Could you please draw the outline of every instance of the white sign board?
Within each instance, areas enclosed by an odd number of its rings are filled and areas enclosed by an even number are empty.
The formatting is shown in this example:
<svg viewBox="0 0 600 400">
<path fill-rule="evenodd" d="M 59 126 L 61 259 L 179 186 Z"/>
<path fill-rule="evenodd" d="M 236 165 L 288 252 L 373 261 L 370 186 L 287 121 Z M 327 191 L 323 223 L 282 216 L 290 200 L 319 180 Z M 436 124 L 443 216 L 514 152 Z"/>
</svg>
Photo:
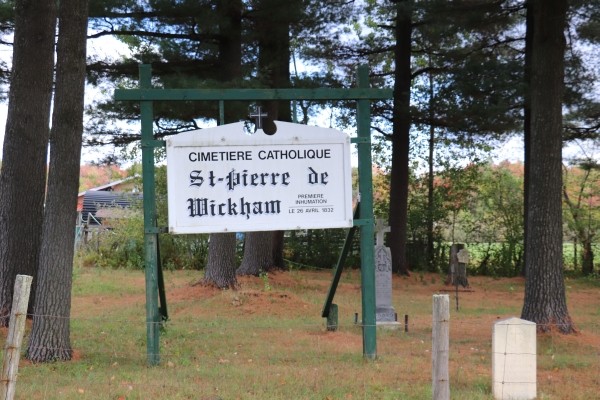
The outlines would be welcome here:
<svg viewBox="0 0 600 400">
<path fill-rule="evenodd" d="M 235 232 L 352 227 L 350 140 L 349 135 L 337 130 L 276 121 L 277 131 L 274 135 L 266 135 L 261 129 L 252 135 L 244 133 L 244 122 L 182 133 L 167 139 L 167 163 L 169 231 L 176 234 L 195 233 Z"/>
</svg>

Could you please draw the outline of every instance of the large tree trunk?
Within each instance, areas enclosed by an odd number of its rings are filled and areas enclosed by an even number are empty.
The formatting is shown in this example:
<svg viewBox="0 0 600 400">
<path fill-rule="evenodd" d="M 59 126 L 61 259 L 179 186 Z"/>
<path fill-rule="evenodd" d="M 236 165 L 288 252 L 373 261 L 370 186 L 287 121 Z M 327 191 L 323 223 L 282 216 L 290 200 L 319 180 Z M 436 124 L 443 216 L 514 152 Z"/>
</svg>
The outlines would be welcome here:
<svg viewBox="0 0 600 400">
<path fill-rule="evenodd" d="M 272 231 L 272 250 L 273 268 L 279 270 L 287 270 L 284 261 L 283 255 L 284 241 L 284 237 L 285 231 L 279 230 L 281 231 Z"/>
<path fill-rule="evenodd" d="M 412 32 L 411 15 L 412 11 L 409 0 L 398 1 L 398 11 L 396 25 L 395 74 L 394 104 L 393 117 L 392 166 L 390 188 L 390 207 L 388 220 L 391 230 L 388 236 L 388 246 L 391 252 L 393 271 L 399 274 L 409 275 L 406 259 L 407 219 L 407 210 L 409 175 L 409 147 L 410 143 L 409 136 L 411 124 L 410 105 L 411 71 L 411 42 Z"/>
<path fill-rule="evenodd" d="M 525 48 L 524 83 L 524 106 L 523 110 L 524 116 L 524 123 L 523 127 L 524 133 L 524 189 L 523 193 L 524 205 L 524 248 L 526 248 L 527 241 L 528 221 L 529 204 L 530 182 L 530 165 L 529 160 L 531 153 L 531 109 L 530 100 L 531 71 L 532 51 L 534 27 L 533 8 L 532 0 L 526 0 L 526 25 Z M 523 264 L 521 272 L 522 277 L 526 275 L 526 253 L 524 253 Z"/>
<path fill-rule="evenodd" d="M 468 280 L 466 273 L 466 264 L 459 262 L 458 253 L 465 248 L 465 244 L 453 244 L 450 249 L 450 257 L 447 277 L 444 283 L 446 285 L 456 286 L 469 287 Z"/>
<path fill-rule="evenodd" d="M 562 97 L 564 81 L 564 53 L 566 45 L 564 34 L 568 4 L 566 0 L 537 0 L 533 2 L 534 12 L 534 31 L 532 55 L 531 86 L 531 133 L 530 180 L 527 244 L 526 286 L 522 318 L 537 323 L 540 330 L 546 331 L 555 326 L 563 333 L 570 333 L 574 331 L 574 326 L 568 312 L 565 296 L 563 263 L 562 200 L 561 194 L 562 186 Z"/>
<path fill-rule="evenodd" d="M 33 326 L 29 342 L 26 358 L 33 362 L 44 362 L 54 360 L 70 360 L 72 355 L 69 330 L 70 320 L 72 276 L 77 198 L 79 183 L 80 160 L 83 126 L 84 95 L 86 64 L 86 45 L 88 0 L 62 0 L 60 4 L 59 17 L 59 35 L 57 47 L 57 66 L 52 128 L 50 136 L 50 165 L 48 181 L 48 190 L 45 211 Z"/>
<path fill-rule="evenodd" d="M 0 326 L 6 326 L 8 322 L 7 316 L 11 308 L 14 281 L 17 274 L 33 275 L 33 283 L 28 311 L 32 313 L 35 302 L 35 292 L 41 237 L 46 179 L 46 164 L 49 129 L 50 104 L 52 92 L 54 59 L 54 39 L 56 19 L 56 0 L 17 0 L 15 7 L 15 24 L 12 75 L 0 178 Z M 75 217 L 70 222 L 75 223 Z"/>
<path fill-rule="evenodd" d="M 297 7 L 299 3 L 290 4 L 282 0 L 262 0 L 258 3 L 259 15 L 256 20 L 256 32 L 258 36 L 259 50 L 259 79 L 263 85 L 273 88 L 284 88 L 290 86 L 290 77 L 289 66 L 291 54 L 290 49 L 290 22 L 300 14 L 292 11 L 289 7 Z M 284 231 L 274 231 L 270 232 L 247 232 L 243 263 L 237 271 L 238 275 L 258 275 L 260 271 L 267 272 L 273 269 L 284 269 L 283 256 L 283 239 Z M 264 103 L 264 110 L 268 113 L 268 117 L 265 121 L 263 129 L 266 134 L 276 134 L 275 120 L 291 122 L 291 110 L 289 101 L 272 101 Z M 268 252 L 265 254 L 257 254 L 260 252 Z"/>
<path fill-rule="evenodd" d="M 236 233 L 217 233 L 210 235 L 209 252 L 205 274 L 203 278 L 199 283 L 204 284 L 210 283 L 215 285 L 221 289 L 236 289 L 238 284 L 236 276 Z"/>
<path fill-rule="evenodd" d="M 427 216 L 427 263 L 429 271 L 435 272 L 434 264 L 435 262 L 434 255 L 434 211 L 434 155 L 435 133 L 435 129 L 433 124 L 433 120 L 435 116 L 434 103 L 434 81 L 433 76 L 431 73 L 429 76 L 430 91 L 429 106 L 429 112 L 431 121 L 429 129 L 430 131 L 429 144 L 428 165 L 429 169 L 428 180 L 428 193 Z M 432 67 L 431 62 L 430 65 Z"/>
<path fill-rule="evenodd" d="M 257 276 L 262 272 L 267 272 L 271 270 L 273 266 L 272 249 L 272 231 L 264 231 L 262 232 L 253 232 L 246 234 L 246 240 L 243 261 L 237 271 L 237 275 L 252 275 Z"/>
<path fill-rule="evenodd" d="M 241 0 L 220 0 L 217 6 L 221 19 L 221 39 L 219 43 L 219 61 L 221 69 L 220 82 L 240 83 L 242 73 L 241 68 L 242 59 L 241 42 L 241 22 L 242 4 Z M 213 283 L 222 289 L 233 288 L 237 287 L 235 250 L 236 252 L 236 242 L 235 233 L 214 233 L 210 235 L 209 252 L 204 278 L 198 283 Z M 237 122 L 243 115 L 238 104 L 233 105 L 228 101 L 225 108 L 225 123 Z"/>
<path fill-rule="evenodd" d="M 585 238 L 587 239 L 582 241 L 583 246 L 582 259 L 582 274 L 587 276 L 593 273 L 594 269 L 594 257 L 591 238 Z"/>
</svg>

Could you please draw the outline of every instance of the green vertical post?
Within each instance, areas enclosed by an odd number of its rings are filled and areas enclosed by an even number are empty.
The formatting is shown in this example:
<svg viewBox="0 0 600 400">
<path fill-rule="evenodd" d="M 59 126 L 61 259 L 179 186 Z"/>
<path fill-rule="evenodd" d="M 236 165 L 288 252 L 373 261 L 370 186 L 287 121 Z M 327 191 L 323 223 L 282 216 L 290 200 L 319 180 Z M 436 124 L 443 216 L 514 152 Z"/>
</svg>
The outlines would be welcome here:
<svg viewBox="0 0 600 400">
<path fill-rule="evenodd" d="M 367 224 L 362 226 L 360 238 L 361 250 L 361 279 L 362 301 L 363 345 L 363 355 L 369 359 L 375 359 L 377 355 L 375 308 L 375 282 L 374 259 L 374 230 L 372 180 L 372 166 L 370 132 L 370 100 L 357 100 L 357 129 L 358 137 L 368 139 L 363 142 L 358 143 L 358 164 L 360 201 L 359 205 L 361 219 L 367 220 Z M 368 66 L 362 65 L 357 68 L 357 88 L 369 88 L 369 73 Z"/>
<path fill-rule="evenodd" d="M 158 290 L 158 240 L 156 215 L 155 184 L 153 130 L 153 101 L 140 101 L 141 121 L 141 133 L 143 188 L 143 196 L 145 240 L 145 265 L 146 299 L 147 347 L 147 360 L 150 365 L 157 365 L 160 359 L 159 348 L 159 323 Z M 139 68 L 141 89 L 151 88 L 151 66 L 143 63 Z"/>
</svg>

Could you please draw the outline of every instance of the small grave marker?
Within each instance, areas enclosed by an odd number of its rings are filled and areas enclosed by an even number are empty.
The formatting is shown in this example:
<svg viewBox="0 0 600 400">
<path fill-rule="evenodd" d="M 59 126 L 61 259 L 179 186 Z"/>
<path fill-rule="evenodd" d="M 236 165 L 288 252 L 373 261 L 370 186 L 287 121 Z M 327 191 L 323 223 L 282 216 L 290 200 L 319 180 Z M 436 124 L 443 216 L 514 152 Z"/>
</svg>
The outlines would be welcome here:
<svg viewBox="0 0 600 400">
<path fill-rule="evenodd" d="M 494 323 L 492 336 L 492 394 L 497 399 L 533 399 L 537 397 L 536 352 L 536 323 L 513 317 Z"/>
<path fill-rule="evenodd" d="M 376 297 L 376 322 L 389 324 L 396 322 L 396 312 L 392 304 L 392 267 L 391 252 L 384 244 L 384 233 L 389 232 L 391 227 L 385 225 L 384 220 L 378 219 L 375 222 L 376 244 L 374 252 L 375 254 L 375 275 Z"/>
<path fill-rule="evenodd" d="M 467 249 L 461 249 L 457 254 L 457 256 L 459 264 L 468 264 L 469 262 L 469 253 Z"/>
<path fill-rule="evenodd" d="M 469 261 L 469 255 L 468 251 L 464 246 L 464 244 L 452 244 L 450 252 L 450 261 L 448 275 L 445 284 L 455 286 L 456 290 L 456 310 L 459 309 L 458 289 L 459 285 L 465 288 L 469 287 L 466 270 L 466 266 Z"/>
</svg>

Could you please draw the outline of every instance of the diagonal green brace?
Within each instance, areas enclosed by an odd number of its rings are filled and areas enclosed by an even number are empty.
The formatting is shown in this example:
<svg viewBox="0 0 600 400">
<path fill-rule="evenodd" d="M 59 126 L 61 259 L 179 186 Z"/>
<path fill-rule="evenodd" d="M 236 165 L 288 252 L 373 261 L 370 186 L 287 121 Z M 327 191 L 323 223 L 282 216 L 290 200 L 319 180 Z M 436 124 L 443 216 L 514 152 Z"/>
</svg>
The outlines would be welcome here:
<svg viewBox="0 0 600 400">
<path fill-rule="evenodd" d="M 328 318 L 330 310 L 344 266 L 348 254 L 351 249 L 354 235 L 358 227 L 354 226 L 348 231 L 344 244 L 334 272 L 333 278 L 322 310 L 322 318 Z M 360 207 L 357 204 L 354 214 L 354 219 L 358 219 Z"/>
<path fill-rule="evenodd" d="M 163 274 L 162 261 L 160 253 L 160 240 L 157 243 L 157 263 L 158 269 L 157 267 L 158 279 L 158 290 L 160 303 L 159 310 L 160 317 L 162 322 L 168 321 L 169 317 L 168 316 L 168 311 L 167 307 L 165 287 Z"/>
</svg>

